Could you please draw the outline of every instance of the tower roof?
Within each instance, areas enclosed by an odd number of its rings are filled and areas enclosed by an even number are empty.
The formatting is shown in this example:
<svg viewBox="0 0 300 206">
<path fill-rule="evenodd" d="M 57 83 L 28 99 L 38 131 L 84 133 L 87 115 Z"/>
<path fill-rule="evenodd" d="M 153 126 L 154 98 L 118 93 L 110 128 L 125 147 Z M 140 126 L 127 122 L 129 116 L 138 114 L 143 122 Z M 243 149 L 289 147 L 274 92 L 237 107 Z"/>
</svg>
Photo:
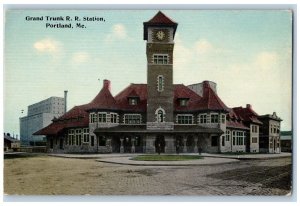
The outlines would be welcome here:
<svg viewBox="0 0 300 206">
<path fill-rule="evenodd" d="M 173 33 L 173 37 L 174 37 L 177 27 L 178 23 L 177 23 L 160 11 L 153 17 L 153 18 L 148 21 L 143 23 L 144 25 L 144 40 L 147 40 L 148 38 L 148 28 L 149 26 L 162 27 L 172 27 L 174 29 Z"/>
</svg>

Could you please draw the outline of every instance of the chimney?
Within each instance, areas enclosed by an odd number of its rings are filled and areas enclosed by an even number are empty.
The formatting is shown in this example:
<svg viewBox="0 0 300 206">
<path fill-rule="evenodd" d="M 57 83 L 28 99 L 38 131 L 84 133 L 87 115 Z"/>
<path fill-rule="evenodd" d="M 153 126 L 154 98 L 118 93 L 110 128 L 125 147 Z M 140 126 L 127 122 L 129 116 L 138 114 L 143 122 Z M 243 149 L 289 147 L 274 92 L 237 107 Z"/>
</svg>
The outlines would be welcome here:
<svg viewBox="0 0 300 206">
<path fill-rule="evenodd" d="M 64 92 L 64 105 L 65 105 L 64 109 L 64 113 L 68 112 L 67 111 L 67 95 L 68 91 L 66 89 Z"/>
<path fill-rule="evenodd" d="M 252 108 L 251 104 L 246 104 L 246 108 L 251 109 L 252 109 Z"/>
<path fill-rule="evenodd" d="M 111 82 L 109 80 L 105 79 L 103 81 L 103 88 L 105 88 L 109 90 L 110 92 L 111 90 Z"/>
</svg>

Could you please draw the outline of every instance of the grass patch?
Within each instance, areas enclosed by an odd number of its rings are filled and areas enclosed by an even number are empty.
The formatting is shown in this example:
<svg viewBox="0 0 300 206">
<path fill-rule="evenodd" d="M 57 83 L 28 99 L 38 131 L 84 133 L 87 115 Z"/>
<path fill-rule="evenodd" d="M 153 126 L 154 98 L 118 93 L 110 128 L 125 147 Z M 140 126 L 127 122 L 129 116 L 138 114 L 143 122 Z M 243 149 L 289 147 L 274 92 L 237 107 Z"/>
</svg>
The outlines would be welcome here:
<svg viewBox="0 0 300 206">
<path fill-rule="evenodd" d="M 132 160 L 141 161 L 179 161 L 192 160 L 203 159 L 203 157 L 198 155 L 141 155 L 139 156 L 133 157 Z"/>
</svg>

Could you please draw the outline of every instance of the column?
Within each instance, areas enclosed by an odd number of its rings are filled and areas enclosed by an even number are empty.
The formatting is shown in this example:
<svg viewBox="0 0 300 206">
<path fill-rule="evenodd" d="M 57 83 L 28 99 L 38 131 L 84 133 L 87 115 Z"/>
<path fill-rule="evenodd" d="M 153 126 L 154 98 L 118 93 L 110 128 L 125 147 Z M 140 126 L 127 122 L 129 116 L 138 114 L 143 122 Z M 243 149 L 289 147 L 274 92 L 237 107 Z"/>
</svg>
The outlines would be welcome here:
<svg viewBox="0 0 300 206">
<path fill-rule="evenodd" d="M 132 144 L 131 149 L 131 153 L 135 153 L 135 138 L 133 137 L 131 137 L 131 146 Z"/>
<path fill-rule="evenodd" d="M 144 142 L 145 140 L 146 142 L 146 147 L 144 148 L 144 152 L 147 153 L 155 153 L 155 147 L 154 143 L 155 141 L 155 137 L 154 137 L 151 135 L 146 135 L 145 138 Z"/>
<path fill-rule="evenodd" d="M 187 153 L 187 145 L 186 147 L 187 138 L 185 135 L 183 138 L 184 147 L 183 148 L 183 153 Z"/>
<path fill-rule="evenodd" d="M 107 152 L 112 152 L 111 138 L 112 137 L 108 137 L 106 141 L 106 147 L 107 147 L 109 151 Z"/>
<path fill-rule="evenodd" d="M 121 143 L 120 148 L 120 153 L 124 153 L 124 147 L 123 143 L 124 139 L 122 136 L 120 139 L 120 145 Z"/>
<path fill-rule="evenodd" d="M 198 136 L 194 137 L 194 153 L 198 153 L 198 145 L 197 147 L 198 144 L 197 143 L 198 137 L 196 137 Z"/>
</svg>

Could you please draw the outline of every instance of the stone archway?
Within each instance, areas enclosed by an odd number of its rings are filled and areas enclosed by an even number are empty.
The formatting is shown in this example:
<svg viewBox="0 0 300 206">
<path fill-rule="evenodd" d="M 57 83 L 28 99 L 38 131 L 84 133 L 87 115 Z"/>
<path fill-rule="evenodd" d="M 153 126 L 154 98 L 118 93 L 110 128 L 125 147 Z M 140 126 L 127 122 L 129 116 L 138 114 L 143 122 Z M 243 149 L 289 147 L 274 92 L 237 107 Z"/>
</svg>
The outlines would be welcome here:
<svg viewBox="0 0 300 206">
<path fill-rule="evenodd" d="M 163 135 L 159 135 L 156 137 L 155 144 L 155 152 L 158 153 L 164 153 L 165 151 L 165 139 Z"/>
<path fill-rule="evenodd" d="M 112 152 L 113 153 L 120 153 L 120 149 L 121 143 L 120 138 L 117 136 L 113 136 L 111 140 Z"/>
<path fill-rule="evenodd" d="M 183 137 L 181 136 L 176 136 L 175 139 L 174 146 L 176 151 L 176 146 L 179 146 L 179 153 L 183 153 L 184 144 Z"/>
<path fill-rule="evenodd" d="M 125 136 L 123 142 L 124 149 L 124 153 L 131 153 L 132 143 L 131 138 L 133 137 L 129 136 Z"/>
<path fill-rule="evenodd" d="M 195 151 L 195 142 L 194 137 L 193 135 L 189 135 L 187 138 L 186 145 L 188 154 L 189 153 L 194 153 Z"/>
</svg>

